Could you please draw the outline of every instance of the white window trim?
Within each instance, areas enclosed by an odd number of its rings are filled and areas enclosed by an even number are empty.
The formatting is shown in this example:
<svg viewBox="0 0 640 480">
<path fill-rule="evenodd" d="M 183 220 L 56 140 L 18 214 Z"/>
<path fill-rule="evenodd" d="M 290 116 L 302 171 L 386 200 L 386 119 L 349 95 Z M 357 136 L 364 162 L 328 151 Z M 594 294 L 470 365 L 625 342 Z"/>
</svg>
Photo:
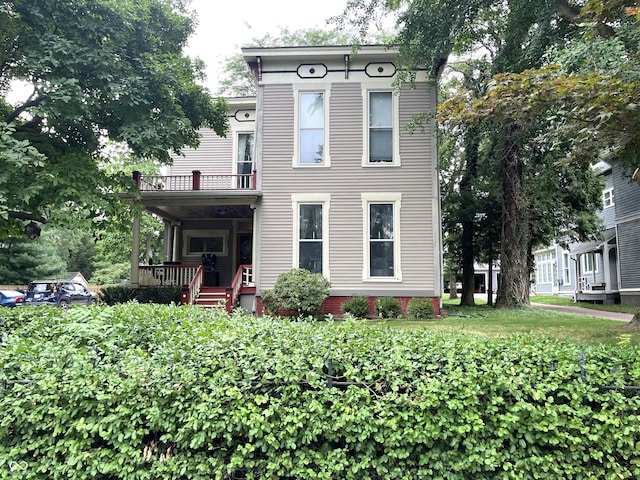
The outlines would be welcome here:
<svg viewBox="0 0 640 480">
<path fill-rule="evenodd" d="M 556 282 L 556 272 L 555 272 L 557 265 L 555 252 L 551 250 L 543 253 L 538 253 L 538 258 L 536 261 L 536 266 L 537 284 L 542 285 L 554 285 Z M 547 276 L 543 273 L 549 274 Z"/>
<path fill-rule="evenodd" d="M 603 209 L 613 207 L 615 204 L 614 189 L 612 188 L 608 188 L 603 190 L 602 195 L 602 201 Z M 610 199 L 610 203 L 606 205 L 606 196 L 604 196 L 608 193 L 610 194 L 609 199 Z"/>
<path fill-rule="evenodd" d="M 562 252 L 563 268 L 563 286 L 572 286 L 571 275 L 571 259 L 570 252 L 566 251 Z"/>
<path fill-rule="evenodd" d="M 580 259 L 581 265 L 581 274 L 591 274 L 599 272 L 598 265 L 598 255 L 594 252 L 586 252 L 582 254 Z M 586 259 L 587 255 L 593 255 L 593 264 L 594 270 L 587 270 L 587 263 Z"/>
<path fill-rule="evenodd" d="M 294 107 L 294 154 L 292 160 L 292 168 L 325 168 L 331 166 L 330 149 L 330 136 L 329 132 L 330 122 L 330 99 L 331 89 L 329 84 L 323 83 L 314 84 L 312 85 L 307 84 L 303 85 L 293 85 Z M 300 132 L 299 103 L 300 93 L 323 93 L 324 101 L 324 134 L 323 163 L 317 164 L 302 164 L 299 162 L 300 148 L 300 142 L 299 140 Z"/>
<path fill-rule="evenodd" d="M 368 168 L 401 166 L 400 147 L 400 126 L 399 103 L 399 93 L 394 90 L 386 80 L 384 88 L 379 82 L 367 82 L 362 85 L 363 113 L 363 149 L 362 166 Z M 392 110 L 393 129 L 392 133 L 393 147 L 393 162 L 369 162 L 369 92 L 388 92 L 392 94 Z"/>
<path fill-rule="evenodd" d="M 329 253 L 329 218 L 331 195 L 327 193 L 308 193 L 306 194 L 291 194 L 293 217 L 293 232 L 292 236 L 293 240 L 292 249 L 292 268 L 299 268 L 299 234 L 300 230 L 299 219 L 299 205 L 304 204 L 322 204 L 322 253 L 323 257 L 322 261 L 323 269 L 322 274 L 328 280 L 330 280 Z"/>
<path fill-rule="evenodd" d="M 363 282 L 402 282 L 401 255 L 401 239 L 400 220 L 402 197 L 402 193 L 390 192 L 363 192 L 361 196 L 363 215 L 363 261 L 362 278 Z M 369 270 L 370 266 L 369 215 L 369 205 L 378 203 L 393 203 L 394 225 L 394 277 L 372 277 Z"/>
<path fill-rule="evenodd" d="M 224 230 L 185 230 L 182 232 L 183 236 L 183 250 L 182 254 L 189 257 L 200 256 L 204 253 L 214 253 L 220 256 L 228 256 L 228 231 Z M 221 237 L 223 240 L 223 247 L 222 251 L 210 252 L 189 252 L 190 237 Z"/>
<path fill-rule="evenodd" d="M 232 156 L 233 160 L 232 165 L 232 175 L 238 175 L 238 165 L 239 143 L 239 135 L 244 134 L 253 134 L 253 150 L 252 154 L 253 162 L 253 166 L 252 170 L 256 170 L 255 162 L 256 158 L 256 135 L 254 129 L 233 129 L 233 139 Z M 234 176 L 234 180 L 232 180 L 232 186 L 237 189 L 237 182 Z"/>
</svg>

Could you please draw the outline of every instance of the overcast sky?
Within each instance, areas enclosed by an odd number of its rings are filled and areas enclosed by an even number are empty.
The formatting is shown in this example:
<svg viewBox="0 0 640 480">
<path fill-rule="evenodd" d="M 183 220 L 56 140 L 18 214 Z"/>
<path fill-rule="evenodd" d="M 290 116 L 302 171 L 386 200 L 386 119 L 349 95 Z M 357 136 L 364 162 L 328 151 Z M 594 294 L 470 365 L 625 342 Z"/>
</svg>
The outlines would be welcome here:
<svg viewBox="0 0 640 480">
<path fill-rule="evenodd" d="M 185 53 L 193 57 L 199 57 L 207 64 L 207 85 L 213 93 L 217 90 L 217 71 L 221 70 L 220 64 L 224 62 L 224 58 L 237 52 L 255 37 L 261 37 L 268 33 L 276 35 L 286 26 L 292 31 L 311 28 L 331 28 L 326 25 L 326 19 L 332 16 L 341 14 L 345 9 L 347 0 L 321 0 L 313 2 L 306 0 L 233 0 L 222 2 L 218 0 L 192 0 L 191 8 L 197 12 L 199 23 L 196 33 L 191 39 Z"/>
</svg>

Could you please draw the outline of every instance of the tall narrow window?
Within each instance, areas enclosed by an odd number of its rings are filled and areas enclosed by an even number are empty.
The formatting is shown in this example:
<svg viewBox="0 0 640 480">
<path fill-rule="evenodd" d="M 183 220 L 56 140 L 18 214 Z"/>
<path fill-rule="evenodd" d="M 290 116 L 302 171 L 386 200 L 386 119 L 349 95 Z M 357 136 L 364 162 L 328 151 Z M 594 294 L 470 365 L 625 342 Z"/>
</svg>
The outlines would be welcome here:
<svg viewBox="0 0 640 480">
<path fill-rule="evenodd" d="M 369 271 L 371 277 L 395 277 L 395 267 L 394 207 L 392 203 L 373 203 L 369 205 Z"/>
<path fill-rule="evenodd" d="M 609 188 L 609 189 L 604 190 L 602 194 L 603 204 L 603 208 L 607 208 L 613 206 L 614 204 L 614 193 L 613 188 Z"/>
<path fill-rule="evenodd" d="M 313 273 L 323 273 L 323 213 L 322 204 L 299 204 L 299 268 L 303 268 Z"/>
<path fill-rule="evenodd" d="M 325 136 L 325 116 L 324 93 L 320 92 L 300 92 L 299 101 L 299 162 L 301 165 L 322 164 L 324 160 Z"/>
<path fill-rule="evenodd" d="M 237 170 L 237 188 L 251 188 L 253 165 L 253 153 L 254 133 L 238 133 L 238 147 Z"/>
<path fill-rule="evenodd" d="M 595 255 L 592 251 L 581 255 L 582 267 L 582 273 L 592 273 L 597 271 L 597 267 L 596 262 Z"/>
<path fill-rule="evenodd" d="M 369 162 L 393 162 L 393 152 L 394 148 L 393 135 L 393 99 L 392 92 L 369 92 Z"/>
<path fill-rule="evenodd" d="M 562 257 L 563 259 L 563 285 L 571 285 L 571 281 L 570 260 L 570 255 L 568 252 L 564 252 Z"/>
</svg>

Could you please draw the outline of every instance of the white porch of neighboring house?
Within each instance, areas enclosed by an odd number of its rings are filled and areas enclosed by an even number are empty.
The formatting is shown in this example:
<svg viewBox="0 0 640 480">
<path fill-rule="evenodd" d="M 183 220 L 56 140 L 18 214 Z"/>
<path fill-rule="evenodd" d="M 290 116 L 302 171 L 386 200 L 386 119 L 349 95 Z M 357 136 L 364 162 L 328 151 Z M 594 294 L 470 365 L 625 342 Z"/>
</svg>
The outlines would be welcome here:
<svg viewBox="0 0 640 480">
<path fill-rule="evenodd" d="M 181 286 L 183 304 L 200 304 L 204 306 L 223 306 L 229 311 L 238 304 L 252 311 L 255 292 L 253 272 L 255 217 L 256 204 L 262 193 L 257 189 L 256 171 L 250 174 L 220 175 L 203 175 L 198 171 L 193 171 L 191 175 L 156 175 L 146 176 L 134 171 L 134 180 L 140 192 L 139 202 L 150 212 L 163 219 L 165 225 L 163 263 L 158 265 L 140 263 L 140 221 L 138 217 L 134 218 L 131 263 L 131 283 L 133 288 Z"/>
<path fill-rule="evenodd" d="M 587 301 L 610 304 L 619 303 L 620 299 L 618 273 L 617 246 L 615 227 L 605 231 L 603 240 L 593 241 L 579 246 L 571 251 L 571 255 L 575 260 L 575 276 L 577 280 L 574 295 L 574 301 Z"/>
</svg>

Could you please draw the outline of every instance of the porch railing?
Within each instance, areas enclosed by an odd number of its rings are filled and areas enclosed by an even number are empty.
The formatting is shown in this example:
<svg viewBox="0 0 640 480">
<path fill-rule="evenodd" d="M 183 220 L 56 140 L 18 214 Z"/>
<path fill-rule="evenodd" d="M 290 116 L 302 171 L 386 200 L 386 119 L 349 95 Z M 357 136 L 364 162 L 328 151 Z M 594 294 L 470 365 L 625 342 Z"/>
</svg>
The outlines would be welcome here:
<svg viewBox="0 0 640 480">
<path fill-rule="evenodd" d="M 228 302 L 227 307 L 229 311 L 235 306 L 236 306 L 240 293 L 243 286 L 254 286 L 253 278 L 252 265 L 240 265 L 237 271 L 232 284 L 231 291 L 231 297 Z"/>
<path fill-rule="evenodd" d="M 150 266 L 139 266 L 139 284 L 145 286 L 185 286 L 190 285 L 196 274 L 198 269 L 202 267 L 201 265 L 154 265 Z"/>
<path fill-rule="evenodd" d="M 191 305 L 195 303 L 200 291 L 202 285 L 204 280 L 204 269 L 203 265 L 199 265 L 193 278 L 188 287 L 183 287 L 181 295 L 181 304 Z"/>
<path fill-rule="evenodd" d="M 604 291 L 606 286 L 605 282 L 594 282 L 592 277 L 588 277 L 582 276 L 579 280 L 579 290 L 584 292 L 585 291 Z"/>
<path fill-rule="evenodd" d="M 143 175 L 139 172 L 134 172 L 133 176 L 137 186 L 140 191 L 150 192 L 155 191 L 182 191 L 205 190 L 256 190 L 256 171 L 250 174 L 222 175 L 204 175 L 195 169 L 191 175 Z"/>
</svg>

